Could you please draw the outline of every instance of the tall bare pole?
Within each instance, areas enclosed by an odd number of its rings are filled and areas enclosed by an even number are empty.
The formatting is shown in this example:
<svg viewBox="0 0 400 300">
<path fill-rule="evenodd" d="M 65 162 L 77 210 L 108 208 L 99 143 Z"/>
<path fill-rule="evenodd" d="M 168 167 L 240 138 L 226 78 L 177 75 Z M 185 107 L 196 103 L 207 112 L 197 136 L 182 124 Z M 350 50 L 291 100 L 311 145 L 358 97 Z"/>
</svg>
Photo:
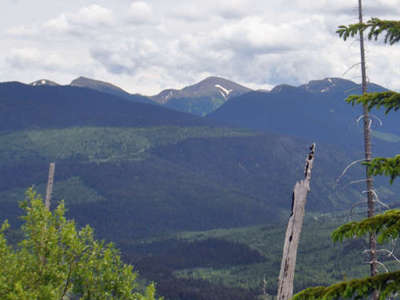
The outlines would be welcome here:
<svg viewBox="0 0 400 300">
<path fill-rule="evenodd" d="M 370 121 L 368 109 L 367 104 L 363 104 L 363 115 L 364 139 L 365 161 L 367 162 L 371 161 L 372 157 L 371 142 L 371 136 Z M 365 55 L 364 38 L 364 34 L 361 29 L 359 33 L 360 41 L 361 69 L 362 81 L 362 91 L 363 95 L 367 93 L 367 85 L 366 64 Z M 368 207 L 368 211 L 367 216 L 370 217 L 374 216 L 375 212 L 374 198 L 373 189 L 373 177 L 366 172 L 366 180 Z M 376 235 L 371 233 L 369 238 L 370 262 L 370 272 L 371 276 L 375 276 L 377 274 L 377 270 L 376 243 Z M 363 22 L 363 13 L 362 0 L 358 0 L 359 18 L 359 23 L 362 24 Z M 375 292 L 373 298 L 376 299 L 377 295 Z"/>
<path fill-rule="evenodd" d="M 47 188 L 46 192 L 45 205 L 48 210 L 50 210 L 51 198 L 53 190 L 53 186 L 55 169 L 55 163 L 50 163 L 48 179 Z"/>
<path fill-rule="evenodd" d="M 365 161 L 369 162 L 372 158 L 371 141 L 371 136 L 370 121 L 368 109 L 367 104 L 363 104 L 363 119 L 364 135 L 364 139 Z M 363 31 L 360 31 L 360 46 L 361 64 L 362 86 L 362 91 L 363 95 L 367 93 L 367 84 L 366 65 L 365 54 L 364 39 L 364 35 Z M 374 216 L 375 212 L 374 198 L 373 189 L 373 178 L 366 172 L 366 181 L 368 201 L 368 217 Z M 371 272 L 371 276 L 377 275 L 376 252 L 376 238 L 373 233 L 370 237 L 370 250 Z M 359 21 L 361 25 L 363 22 L 363 13 L 362 0 L 358 0 L 359 6 Z"/>
<path fill-rule="evenodd" d="M 310 148 L 310 152 L 306 159 L 305 171 L 304 174 L 305 178 L 295 184 L 292 196 L 292 211 L 288 223 L 284 244 L 280 272 L 278 282 L 277 300 L 288 300 L 292 298 L 293 294 L 293 286 L 298 246 L 304 218 L 307 196 L 310 190 L 311 172 L 314 160 L 316 146 L 313 144 Z"/>
</svg>

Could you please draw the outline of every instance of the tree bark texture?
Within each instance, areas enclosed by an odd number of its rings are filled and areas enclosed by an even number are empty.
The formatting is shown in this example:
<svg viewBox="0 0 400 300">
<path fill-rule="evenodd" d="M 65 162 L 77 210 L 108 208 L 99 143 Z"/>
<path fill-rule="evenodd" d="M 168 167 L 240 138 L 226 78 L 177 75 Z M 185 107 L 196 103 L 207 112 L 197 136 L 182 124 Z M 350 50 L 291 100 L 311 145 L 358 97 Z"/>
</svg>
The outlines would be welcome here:
<svg viewBox="0 0 400 300">
<path fill-rule="evenodd" d="M 310 152 L 306 160 L 305 172 L 304 173 L 305 178 L 295 184 L 292 196 L 292 211 L 289 219 L 285 237 L 281 266 L 278 283 L 277 300 L 288 300 L 292 298 L 293 294 L 293 287 L 294 277 L 298 246 L 304 218 L 307 196 L 310 190 L 311 171 L 313 165 L 316 146 L 313 144 L 310 148 Z"/>
<path fill-rule="evenodd" d="M 55 163 L 50 163 L 48 180 L 46 193 L 45 204 L 45 205 L 48 210 L 50 210 L 51 198 L 53 190 L 54 177 L 55 169 Z"/>
<path fill-rule="evenodd" d="M 372 157 L 371 142 L 371 136 L 370 121 L 368 109 L 367 104 L 363 104 L 363 116 L 364 138 L 364 143 L 365 161 L 367 162 L 371 161 Z M 362 82 L 362 91 L 363 95 L 367 93 L 367 85 L 366 64 L 365 55 L 364 38 L 364 34 L 361 30 L 359 34 L 360 42 L 361 68 Z M 371 217 L 375 215 L 375 209 L 373 189 L 373 180 L 372 176 L 368 174 L 366 168 L 366 180 L 368 211 L 366 216 Z M 376 242 L 376 235 L 372 233 L 369 238 L 370 258 L 370 275 L 373 276 L 377 275 L 377 269 Z M 360 25 L 363 23 L 363 13 L 362 0 L 358 0 L 359 18 Z M 372 298 L 376 299 L 376 292 Z"/>
</svg>

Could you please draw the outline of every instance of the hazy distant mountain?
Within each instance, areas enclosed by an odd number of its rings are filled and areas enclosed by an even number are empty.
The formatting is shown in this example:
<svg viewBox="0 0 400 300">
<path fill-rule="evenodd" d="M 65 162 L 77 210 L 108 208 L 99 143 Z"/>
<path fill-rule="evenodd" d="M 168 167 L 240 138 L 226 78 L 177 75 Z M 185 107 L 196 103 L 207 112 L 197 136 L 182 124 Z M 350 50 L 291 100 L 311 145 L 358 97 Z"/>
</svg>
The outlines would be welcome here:
<svg viewBox="0 0 400 300">
<path fill-rule="evenodd" d="M 144 96 L 138 95 L 133 95 L 127 92 L 121 88 L 117 86 L 110 83 L 81 76 L 73 80 L 69 85 L 76 87 L 83 87 L 88 88 L 113 95 L 114 95 L 136 102 L 149 103 L 153 103 L 149 98 Z"/>
<path fill-rule="evenodd" d="M 238 96 L 251 91 L 250 89 L 226 79 L 218 77 L 209 77 L 197 83 L 179 90 L 173 89 L 168 89 L 150 98 L 156 102 L 177 110 L 191 113 L 199 115 L 205 115 L 213 111 L 233 97 Z"/>
<path fill-rule="evenodd" d="M 141 103 L 142 96 L 131 95 L 129 101 L 121 97 L 97 91 L 93 89 L 68 86 L 51 86 L 47 85 L 37 86 L 28 85 L 16 82 L 0 83 L 0 131 L 36 128 L 59 128 L 73 126 L 135 126 L 140 127 L 170 125 L 188 125 L 194 122 L 196 124 L 205 122 L 189 114 L 175 111 L 156 105 Z"/>
<path fill-rule="evenodd" d="M 351 94 L 359 94 L 361 90 L 359 85 L 351 81 L 338 78 L 327 78 L 322 80 L 316 80 L 297 87 L 286 85 L 280 85 L 268 92 L 253 92 L 231 99 L 208 117 L 241 127 L 274 132 L 281 134 L 296 136 L 312 141 L 334 144 L 342 146 L 360 146 L 362 142 L 361 129 L 361 124 L 356 125 L 362 112 L 360 106 L 353 107 L 345 102 L 345 98 Z M 382 112 L 373 112 L 372 116 L 374 120 L 372 126 L 374 135 L 383 141 L 400 142 L 400 123 L 395 115 L 384 116 Z M 370 84 L 369 91 L 385 90 L 381 86 Z M 378 119 L 383 120 L 383 126 L 377 126 L 381 123 Z M 381 143 L 377 143 L 377 147 L 382 147 Z"/>
<path fill-rule="evenodd" d="M 59 84 L 55 82 L 45 79 L 41 79 L 36 81 L 35 81 L 31 83 L 30 84 L 30 85 L 35 86 L 44 86 L 42 85 L 51 86 L 58 86 Z"/>
</svg>

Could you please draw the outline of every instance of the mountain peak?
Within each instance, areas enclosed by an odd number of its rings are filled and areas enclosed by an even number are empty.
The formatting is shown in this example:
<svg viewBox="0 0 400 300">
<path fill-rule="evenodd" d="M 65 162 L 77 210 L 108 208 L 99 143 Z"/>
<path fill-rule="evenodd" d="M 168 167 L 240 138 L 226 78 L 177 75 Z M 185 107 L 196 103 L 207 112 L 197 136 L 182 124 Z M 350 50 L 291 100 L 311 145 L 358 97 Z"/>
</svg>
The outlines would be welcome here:
<svg viewBox="0 0 400 300">
<path fill-rule="evenodd" d="M 153 96 L 152 99 L 159 103 L 163 103 L 164 104 L 168 102 L 172 99 L 176 99 L 211 98 L 218 99 L 223 102 L 227 101 L 231 97 L 240 95 L 247 92 L 252 90 L 227 79 L 220 77 L 215 76 L 211 76 L 204 79 L 199 82 L 179 90 L 172 89 L 168 89 L 163 91 L 157 95 Z"/>
<path fill-rule="evenodd" d="M 81 87 L 85 87 L 98 90 L 111 92 L 112 91 L 120 93 L 128 93 L 121 88 L 117 86 L 107 82 L 93 79 L 81 76 L 72 81 L 70 84 L 72 86 Z"/>
<path fill-rule="evenodd" d="M 60 85 L 55 82 L 45 79 L 39 79 L 41 80 L 37 80 L 29 84 L 32 86 L 45 86 L 43 85 L 50 86 L 58 86 Z"/>
<path fill-rule="evenodd" d="M 330 91 L 335 88 L 350 88 L 355 86 L 357 84 L 352 81 L 341 78 L 333 77 L 329 77 L 321 80 L 313 80 L 309 82 L 306 84 L 300 86 L 300 88 L 302 88 L 307 91 L 313 93 L 325 93 Z"/>
<path fill-rule="evenodd" d="M 107 82 L 93 79 L 81 76 L 72 81 L 69 86 L 87 88 L 98 91 L 104 93 L 120 97 L 130 101 L 144 103 L 150 103 L 154 104 L 149 98 L 136 94 L 131 94 L 127 92 L 121 88 L 117 86 Z"/>
<path fill-rule="evenodd" d="M 198 84 L 203 83 L 212 83 L 210 84 L 217 82 L 218 84 L 218 82 L 222 83 L 226 82 L 235 83 L 232 81 L 221 77 L 215 76 L 211 76 L 207 77 L 199 82 Z"/>
</svg>

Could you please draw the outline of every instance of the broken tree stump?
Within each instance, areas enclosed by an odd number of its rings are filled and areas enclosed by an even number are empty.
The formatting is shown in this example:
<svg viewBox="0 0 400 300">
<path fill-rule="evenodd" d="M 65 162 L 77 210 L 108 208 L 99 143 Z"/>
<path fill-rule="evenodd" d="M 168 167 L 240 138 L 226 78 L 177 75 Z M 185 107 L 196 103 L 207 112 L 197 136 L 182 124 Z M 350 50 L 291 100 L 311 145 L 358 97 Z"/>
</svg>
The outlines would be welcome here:
<svg viewBox="0 0 400 300">
<path fill-rule="evenodd" d="M 313 164 L 316 147 L 315 142 L 310 148 L 310 152 L 306 159 L 306 162 L 304 174 L 305 178 L 295 184 L 292 196 L 292 211 L 289 219 L 285 237 L 281 266 L 278 282 L 277 300 L 288 300 L 292 298 L 293 294 L 293 285 L 296 262 L 298 246 L 304 218 L 307 196 L 310 189 L 311 172 Z"/>
</svg>

